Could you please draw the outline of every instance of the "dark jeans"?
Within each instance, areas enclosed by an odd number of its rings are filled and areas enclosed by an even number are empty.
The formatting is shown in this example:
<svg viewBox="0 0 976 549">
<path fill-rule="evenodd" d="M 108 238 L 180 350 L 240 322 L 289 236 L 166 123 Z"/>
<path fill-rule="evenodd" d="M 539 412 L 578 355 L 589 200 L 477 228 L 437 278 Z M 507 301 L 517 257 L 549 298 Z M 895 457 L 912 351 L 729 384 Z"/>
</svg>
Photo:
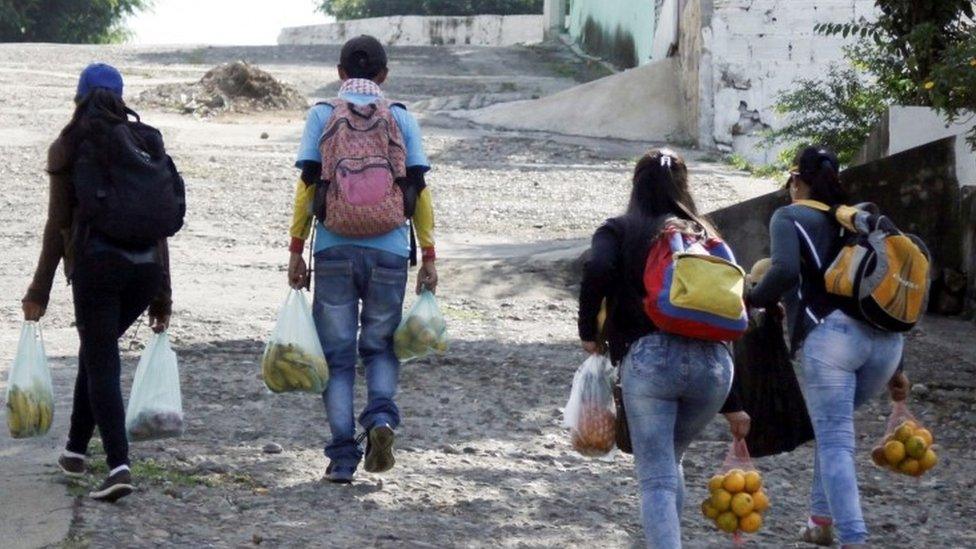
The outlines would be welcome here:
<svg viewBox="0 0 976 549">
<path fill-rule="evenodd" d="M 118 340 L 142 314 L 159 291 L 163 278 L 162 267 L 155 263 L 136 264 L 112 252 L 102 252 L 78 258 L 73 274 L 73 292 L 77 327 L 80 339 L 79 368 L 76 381 L 67 450 L 84 455 L 97 424 L 100 433 L 110 469 L 128 464 L 128 445 L 125 430 L 125 412 L 120 384 L 121 365 Z"/>
</svg>

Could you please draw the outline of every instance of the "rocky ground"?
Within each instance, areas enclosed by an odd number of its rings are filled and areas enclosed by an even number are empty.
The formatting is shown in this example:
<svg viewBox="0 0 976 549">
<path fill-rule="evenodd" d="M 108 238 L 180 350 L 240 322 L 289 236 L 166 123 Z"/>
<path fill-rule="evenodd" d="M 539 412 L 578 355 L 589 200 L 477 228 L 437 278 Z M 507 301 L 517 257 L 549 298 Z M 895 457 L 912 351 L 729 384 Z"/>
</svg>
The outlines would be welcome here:
<svg viewBox="0 0 976 549">
<path fill-rule="evenodd" d="M 56 423 L 49 436 L 23 442 L 0 436 L 0 538 L 5 546 L 132 547 L 354 546 L 401 547 L 629 547 L 643 544 L 631 458 L 583 459 L 572 451 L 559 421 L 573 373 L 583 358 L 575 339 L 575 260 L 593 229 L 625 204 L 631 163 L 648 144 L 485 130 L 447 116 L 451 109 L 551 93 L 600 74 L 598 69 L 549 49 L 394 48 L 390 94 L 412 103 L 425 129 L 425 143 L 435 168 L 429 177 L 437 203 L 442 285 L 439 293 L 453 341 L 447 356 L 408 364 L 403 370 L 400 400 L 404 421 L 398 440 L 397 469 L 384 476 L 364 474 L 350 487 L 322 483 L 325 461 L 321 449 L 329 434 L 320 399 L 307 395 L 271 395 L 258 376 L 258 358 L 285 293 L 284 250 L 295 171 L 291 165 L 303 123 L 301 111 L 224 114 L 208 120 L 142 108 L 145 121 L 160 126 L 189 186 L 188 226 L 172 243 L 176 313 L 171 334 L 181 361 L 187 432 L 181 439 L 133 444 L 132 455 L 140 491 L 117 505 L 97 504 L 83 497 L 88 485 L 62 482 L 52 463 L 65 435 L 77 354 L 69 291 L 59 277 L 44 326 L 57 395 Z M 19 331 L 19 300 L 34 266 L 45 205 L 44 149 L 68 117 L 76 74 L 89 61 L 102 58 L 123 68 L 130 97 L 159 85 L 197 81 L 214 65 L 244 58 L 316 99 L 335 92 L 337 48 L 114 48 L 0 45 L 0 176 L 5 186 L 0 209 L 0 288 L 8 298 L 0 310 L 0 369 L 8 368 Z M 970 322 L 934 318 L 910 337 L 908 369 L 925 390 L 913 397 L 912 408 L 933 429 L 942 447 L 940 466 L 922 480 L 906 480 L 870 467 L 867 452 L 882 429 L 886 406 L 875 401 L 858 413 L 860 471 L 867 518 L 877 546 L 971 547 L 976 541 L 970 522 L 976 511 L 976 454 L 969 439 L 976 423 L 974 330 Z M 748 542 L 755 547 L 794 547 L 807 493 L 812 450 L 807 445 L 791 454 L 759 461 L 774 505 L 763 531 Z M 719 419 L 689 451 L 685 464 L 689 492 L 683 533 L 690 548 L 731 544 L 703 522 L 693 504 L 703 498 L 706 480 L 721 463 L 729 438 Z M 769 190 L 772 183 L 755 180 L 697 152 L 686 151 L 692 163 L 696 197 L 710 210 Z M 142 327 L 125 336 L 125 389 L 149 331 Z"/>
</svg>

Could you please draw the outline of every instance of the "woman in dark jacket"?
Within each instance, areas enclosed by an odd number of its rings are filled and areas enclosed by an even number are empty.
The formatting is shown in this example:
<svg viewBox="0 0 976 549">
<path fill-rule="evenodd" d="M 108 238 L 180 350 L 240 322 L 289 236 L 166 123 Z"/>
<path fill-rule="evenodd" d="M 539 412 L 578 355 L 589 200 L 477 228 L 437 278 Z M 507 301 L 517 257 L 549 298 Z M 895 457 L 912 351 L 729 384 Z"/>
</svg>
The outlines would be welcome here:
<svg viewBox="0 0 976 549">
<path fill-rule="evenodd" d="M 74 116 L 49 149 L 47 170 L 50 176 L 48 215 L 44 230 L 42 248 L 35 273 L 23 302 L 24 320 L 37 321 L 45 314 L 57 266 L 63 258 L 67 277 L 72 284 L 76 322 L 80 339 L 79 362 L 67 445 L 59 460 L 59 466 L 67 476 L 85 475 L 88 445 L 97 425 L 107 456 L 109 474 L 104 483 L 90 495 L 94 498 L 113 502 L 133 491 L 129 468 L 128 447 L 124 423 L 125 414 L 120 385 L 120 358 L 118 340 L 148 307 L 151 327 L 157 333 L 167 329 L 171 308 L 167 243 L 165 239 L 145 247 L 122 245 L 94 231 L 80 218 L 72 177 L 73 168 L 80 144 L 91 141 L 97 148 L 111 127 L 127 121 L 130 113 L 122 98 L 123 79 L 116 69 L 101 63 L 86 67 L 79 80 Z"/>
<path fill-rule="evenodd" d="M 679 520 L 684 492 L 682 457 L 688 446 L 720 409 L 726 413 L 734 438 L 743 438 L 749 431 L 749 417 L 734 401 L 726 402 L 732 381 L 732 359 L 728 347 L 720 343 L 691 339 L 658 331 L 644 311 L 643 271 L 650 248 L 667 223 L 679 226 L 682 230 L 718 234 L 699 214 L 688 189 L 688 170 L 684 161 L 671 150 L 652 150 L 637 163 L 627 214 L 607 221 L 594 234 L 590 259 L 586 262 L 580 296 L 579 333 L 584 350 L 590 353 L 599 351 L 597 323 L 601 304 L 606 300 L 608 312 L 605 331 L 612 363 L 620 364 L 622 387 L 642 499 L 642 517 L 648 547 L 675 548 L 682 546 Z"/>
<path fill-rule="evenodd" d="M 777 209 L 770 222 L 771 258 L 772 266 L 760 283 L 748 292 L 747 300 L 751 307 L 774 308 L 784 299 L 794 353 L 802 350 L 802 384 L 816 439 L 810 519 L 801 532 L 802 541 L 828 546 L 833 544 L 835 529 L 843 548 L 861 547 L 866 542 L 867 532 L 859 500 L 854 454 L 855 444 L 853 414 L 856 408 L 879 393 L 887 382 L 893 400 L 905 400 L 909 386 L 907 376 L 897 371 L 902 356 L 903 338 L 901 334 L 881 331 L 860 320 L 851 306 L 826 291 L 823 272 L 843 243 L 840 228 L 833 216 L 796 202 L 803 200 L 813 200 L 832 206 L 845 205 L 849 200 L 840 182 L 838 161 L 834 153 L 824 148 L 808 147 L 798 154 L 789 184 L 793 204 Z"/>
</svg>

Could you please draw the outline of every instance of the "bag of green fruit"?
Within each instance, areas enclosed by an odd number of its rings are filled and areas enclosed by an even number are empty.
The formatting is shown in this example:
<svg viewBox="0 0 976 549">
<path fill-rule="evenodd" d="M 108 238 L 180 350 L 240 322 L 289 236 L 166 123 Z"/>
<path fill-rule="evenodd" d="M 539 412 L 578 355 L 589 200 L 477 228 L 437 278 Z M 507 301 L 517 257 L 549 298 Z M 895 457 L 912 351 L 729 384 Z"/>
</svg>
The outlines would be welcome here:
<svg viewBox="0 0 976 549">
<path fill-rule="evenodd" d="M 394 335 L 394 349 L 397 357 L 402 361 L 407 361 L 425 357 L 434 352 L 441 353 L 446 352 L 448 345 L 448 340 L 446 330 L 446 322 L 433 293 L 428 290 L 424 290 L 408 314 L 404 316 Z"/>
<path fill-rule="evenodd" d="M 325 390 L 329 375 L 326 361 L 314 323 L 310 306 L 302 291 L 291 289 L 281 308 L 275 328 L 265 350 L 261 364 L 264 381 L 268 388 L 275 393 L 292 392 L 307 392 L 319 394 Z"/>
<path fill-rule="evenodd" d="M 742 534 L 754 534 L 763 526 L 763 515 L 770 505 L 770 501 L 764 489 L 763 478 L 752 462 L 745 439 L 737 439 L 731 444 L 721 468 L 708 482 L 709 494 L 701 505 L 702 514 L 708 519 L 721 531 L 732 535 L 734 544 L 738 546 L 743 544 Z"/>
<path fill-rule="evenodd" d="M 40 436 L 48 432 L 52 423 L 54 410 L 52 381 L 40 328 L 37 322 L 24 322 L 22 329 L 16 356 L 9 374 L 6 396 L 7 420 L 11 436 L 18 439 Z"/>
<path fill-rule="evenodd" d="M 182 436 L 184 425 L 180 381 L 177 355 L 171 347 L 168 335 L 164 332 L 155 336 L 143 352 L 135 372 L 125 418 L 126 431 L 129 441 L 143 441 Z"/>
<path fill-rule="evenodd" d="M 872 450 L 872 459 L 876 465 L 906 475 L 919 477 L 938 464 L 938 456 L 933 446 L 935 441 L 932 433 L 927 429 L 912 415 L 904 401 L 893 402 L 892 412 L 888 420 L 885 435 Z"/>
</svg>

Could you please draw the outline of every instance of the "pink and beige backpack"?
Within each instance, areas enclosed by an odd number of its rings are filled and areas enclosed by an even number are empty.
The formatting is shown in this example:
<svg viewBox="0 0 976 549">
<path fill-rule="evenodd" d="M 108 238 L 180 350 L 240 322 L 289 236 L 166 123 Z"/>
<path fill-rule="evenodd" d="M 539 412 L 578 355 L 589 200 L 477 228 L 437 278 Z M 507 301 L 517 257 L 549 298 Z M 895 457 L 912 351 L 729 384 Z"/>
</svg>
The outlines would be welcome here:
<svg viewBox="0 0 976 549">
<path fill-rule="evenodd" d="M 327 102 L 334 110 L 320 140 L 320 150 L 323 161 L 322 179 L 326 184 L 321 186 L 324 193 L 316 203 L 316 214 L 328 230 L 341 236 L 353 238 L 367 238 L 387 233 L 406 223 L 403 191 L 397 181 L 406 177 L 406 156 L 404 140 L 391 110 L 391 104 L 382 98 L 368 105 L 357 105 L 347 101 L 338 99 Z"/>
</svg>

